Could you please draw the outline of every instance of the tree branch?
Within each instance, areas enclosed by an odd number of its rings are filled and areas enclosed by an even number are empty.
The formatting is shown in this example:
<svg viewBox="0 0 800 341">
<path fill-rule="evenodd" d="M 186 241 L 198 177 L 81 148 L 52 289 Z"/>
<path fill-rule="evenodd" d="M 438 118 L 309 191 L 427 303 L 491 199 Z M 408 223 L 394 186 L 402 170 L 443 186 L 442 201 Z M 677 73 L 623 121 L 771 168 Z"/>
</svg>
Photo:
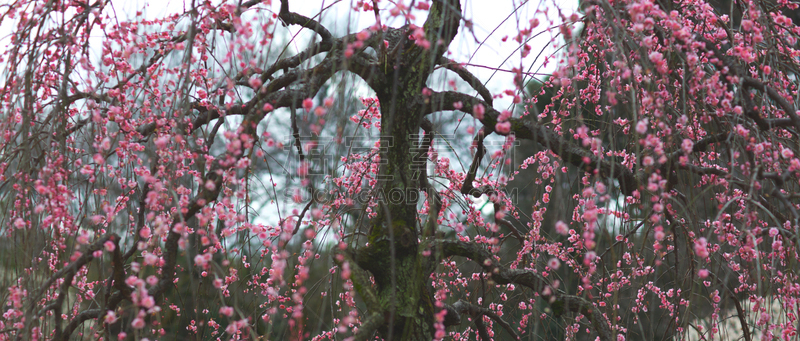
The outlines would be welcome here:
<svg viewBox="0 0 800 341">
<path fill-rule="evenodd" d="M 376 330 L 384 325 L 385 321 L 382 315 L 378 313 L 372 313 L 363 321 L 358 330 L 353 336 L 353 341 L 365 341 L 370 339 L 374 334 Z"/>
<path fill-rule="evenodd" d="M 296 13 L 289 11 L 288 0 L 281 0 L 281 5 L 279 14 L 279 18 L 287 25 L 298 25 L 310 29 L 320 35 L 323 41 L 332 41 L 332 34 L 323 26 L 319 22 Z"/>
<path fill-rule="evenodd" d="M 436 62 L 446 69 L 454 72 L 463 80 L 469 84 L 483 99 L 486 102 L 491 106 L 493 105 L 493 99 L 491 93 L 480 80 L 458 63 L 443 56 Z"/>
<path fill-rule="evenodd" d="M 466 242 L 446 240 L 436 240 L 435 244 L 445 257 L 460 256 L 467 258 L 480 265 L 496 284 L 516 284 L 525 286 L 542 295 L 548 294 L 544 290 L 551 287 L 541 275 L 530 270 L 508 269 L 498 264 L 494 256 L 484 249 L 475 244 Z M 589 317 L 594 328 L 602 341 L 612 341 L 612 333 L 607 319 L 591 302 L 583 298 L 566 294 L 558 290 L 551 289 L 551 294 L 559 306 L 563 306 L 563 311 L 572 311 L 581 313 Z"/>
<path fill-rule="evenodd" d="M 742 85 L 746 88 L 754 88 L 766 92 L 767 96 L 775 102 L 788 116 L 795 128 L 800 129 L 800 118 L 797 114 L 796 110 L 792 104 L 791 104 L 772 87 L 766 85 L 757 79 L 750 77 L 744 77 L 742 80 Z"/>
<path fill-rule="evenodd" d="M 484 194 L 488 189 L 483 188 L 479 189 L 476 189 L 473 184 L 479 167 L 483 157 L 486 153 L 486 149 L 484 145 L 485 131 L 481 129 L 473 140 L 476 147 L 476 151 L 465 179 L 460 190 L 462 194 L 468 195 L 472 195 L 477 198 Z"/>
<path fill-rule="evenodd" d="M 547 128 L 528 118 L 510 118 L 511 130 L 509 134 L 513 133 L 518 138 L 532 140 L 537 142 L 557 155 L 563 160 L 583 169 L 587 172 L 597 170 L 601 177 L 612 178 L 618 180 L 620 191 L 626 195 L 630 195 L 641 186 L 639 177 L 646 175 L 637 175 L 619 162 L 612 161 L 596 156 L 590 151 L 580 147 Z M 485 111 L 484 117 L 480 120 L 483 125 L 486 134 L 494 132 L 500 113 L 486 102 L 471 96 L 457 92 L 447 91 L 433 93 L 427 101 L 423 102 L 427 113 L 449 110 L 459 110 L 466 113 L 472 113 L 474 107 L 480 104 L 484 107 Z M 458 102 L 462 103 L 457 109 L 454 104 Z"/>
<path fill-rule="evenodd" d="M 268 85 L 265 92 L 261 91 L 245 105 L 233 107 L 228 114 L 240 114 L 246 116 L 241 125 L 243 133 L 257 140 L 256 128 L 266 114 L 260 107 L 269 102 L 275 108 L 295 106 L 300 107 L 305 98 L 313 97 L 330 77 L 338 71 L 337 67 L 344 59 L 342 55 L 331 53 L 318 65 L 301 73 L 305 76 L 300 78 L 299 71 L 294 71 L 283 75 Z M 244 144 L 239 151 L 227 152 L 228 155 L 216 159 L 210 170 L 201 182 L 205 183 L 211 180 L 214 184 L 213 189 L 203 187 L 196 197 L 191 200 L 184 212 L 178 212 L 174 218 L 164 246 L 164 264 L 161 270 L 161 277 L 158 284 L 149 289 L 149 294 L 159 300 L 160 296 L 172 284 L 177 259 L 178 243 L 181 237 L 179 233 L 174 231 L 175 224 L 184 222 L 192 218 L 201 209 L 210 202 L 215 201 L 222 187 L 222 173 L 226 170 L 235 165 L 235 161 L 229 164 L 228 159 L 237 161 L 246 154 Z M 274 91 L 281 87 L 286 87 L 298 79 L 306 79 L 305 86 L 299 89 L 287 89 Z M 209 121 L 219 116 L 219 112 L 203 114 L 197 118 Z"/>
<path fill-rule="evenodd" d="M 458 300 L 453 306 L 459 314 L 466 314 L 471 316 L 476 319 L 482 319 L 483 316 L 487 316 L 499 324 L 514 337 L 515 341 L 520 339 L 519 335 L 515 332 L 511 326 L 493 311 L 489 309 L 477 306 L 463 300 Z M 489 341 L 488 338 L 483 340 Z"/>
<path fill-rule="evenodd" d="M 378 297 L 373 288 L 370 279 L 370 274 L 359 266 L 356 262 L 350 250 L 337 250 L 334 256 L 334 260 L 340 268 L 344 268 L 346 262 L 350 270 L 351 274 L 350 280 L 352 280 L 356 290 L 367 306 L 370 311 L 375 312 L 381 312 L 382 310 L 379 303 Z"/>
<path fill-rule="evenodd" d="M 94 252 L 103 249 L 105 241 L 119 241 L 119 235 L 112 233 L 103 236 L 92 244 L 88 246 L 84 252 L 74 261 L 51 276 L 40 288 L 37 292 L 30 297 L 30 304 L 26 314 L 26 327 L 22 330 L 29 330 L 28 323 L 32 322 L 40 315 L 45 313 L 50 310 L 56 310 L 56 325 L 54 338 L 60 338 L 62 331 L 60 327 L 61 319 L 61 315 L 59 311 L 67 294 L 67 290 L 72 284 L 72 280 L 79 270 L 94 259 Z M 38 302 L 39 298 L 48 290 L 50 286 L 60 278 L 64 278 L 64 281 L 60 287 L 56 301 L 46 306 L 34 315 L 33 311 L 39 303 Z M 18 335 L 18 341 L 22 335 Z"/>
<path fill-rule="evenodd" d="M 415 153 L 415 160 L 411 163 L 420 168 L 418 173 L 420 189 L 425 190 L 427 194 L 429 207 L 427 220 L 424 226 L 423 237 L 435 235 L 438 225 L 438 219 L 441 208 L 442 201 L 440 195 L 432 185 L 428 182 L 427 175 L 427 162 L 429 150 L 435 137 L 432 123 L 426 117 L 421 124 L 421 128 L 425 131 L 420 146 Z"/>
</svg>

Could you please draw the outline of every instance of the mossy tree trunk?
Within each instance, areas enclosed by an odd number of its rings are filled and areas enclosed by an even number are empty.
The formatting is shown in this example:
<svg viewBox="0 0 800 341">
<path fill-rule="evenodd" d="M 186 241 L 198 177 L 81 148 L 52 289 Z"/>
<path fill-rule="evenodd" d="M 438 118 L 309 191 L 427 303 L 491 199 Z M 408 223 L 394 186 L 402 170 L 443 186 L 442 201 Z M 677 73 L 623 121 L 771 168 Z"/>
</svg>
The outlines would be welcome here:
<svg viewBox="0 0 800 341">
<path fill-rule="evenodd" d="M 428 261 L 420 254 L 419 243 L 423 232 L 417 216 L 417 204 L 421 188 L 419 163 L 414 155 L 420 138 L 420 126 L 425 114 L 420 97 L 437 61 L 444 53 L 457 32 L 461 17 L 461 7 L 458 0 L 439 0 L 433 2 L 424 29 L 427 41 L 431 44 L 427 48 L 408 38 L 414 32 L 406 26 L 395 32 L 401 34 L 390 41 L 389 46 L 382 52 L 380 70 L 372 86 L 381 104 L 381 157 L 380 182 L 376 197 L 380 200 L 378 216 L 371 224 L 368 245 L 356 251 L 356 261 L 363 268 L 371 272 L 376 282 L 375 290 L 384 321 L 379 331 L 384 338 L 395 340 L 433 340 L 434 302 L 433 293 L 426 279 L 430 276 Z"/>
</svg>

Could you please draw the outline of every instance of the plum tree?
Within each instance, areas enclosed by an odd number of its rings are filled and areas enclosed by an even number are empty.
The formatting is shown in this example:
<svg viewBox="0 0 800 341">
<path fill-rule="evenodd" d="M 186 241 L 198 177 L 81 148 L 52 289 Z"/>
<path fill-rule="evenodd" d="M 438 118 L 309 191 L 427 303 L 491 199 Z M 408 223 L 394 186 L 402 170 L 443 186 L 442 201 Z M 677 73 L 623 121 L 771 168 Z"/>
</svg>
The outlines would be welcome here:
<svg viewBox="0 0 800 341">
<path fill-rule="evenodd" d="M 728 13 L 702 0 L 588 0 L 574 13 L 548 3 L 512 2 L 515 31 L 485 37 L 515 46 L 515 67 L 476 65 L 450 57 L 454 40 L 480 36 L 463 0 L 352 1 L 346 15 L 371 18 L 367 29 L 338 33 L 325 23 L 325 4 L 313 18 L 299 14 L 288 1 L 190 1 L 181 12 L 153 19 L 143 11 L 126 18 L 111 1 L 15 1 L 1 5 L 0 27 L 12 27 L 2 59 L 4 78 L 0 84 L 0 202 L 7 213 L 0 217 L 1 340 L 142 339 L 312 339 L 395 340 L 547 338 L 615 340 L 689 338 L 797 339 L 799 282 L 797 277 L 800 167 L 797 27 L 789 17 L 799 5 L 785 1 L 731 1 Z M 553 37 L 540 54 L 555 68 L 540 84 L 531 87 L 534 37 L 545 34 Z M 514 79 L 490 88 L 473 72 L 480 66 L 511 73 Z M 301 39 L 285 39 L 285 27 L 299 28 L 308 46 L 291 53 Z M 725 320 L 737 319 L 739 331 L 726 330 Z M 521 140 L 529 140 L 534 150 L 513 147 Z M 353 102 L 357 89 L 368 91 Z"/>
</svg>

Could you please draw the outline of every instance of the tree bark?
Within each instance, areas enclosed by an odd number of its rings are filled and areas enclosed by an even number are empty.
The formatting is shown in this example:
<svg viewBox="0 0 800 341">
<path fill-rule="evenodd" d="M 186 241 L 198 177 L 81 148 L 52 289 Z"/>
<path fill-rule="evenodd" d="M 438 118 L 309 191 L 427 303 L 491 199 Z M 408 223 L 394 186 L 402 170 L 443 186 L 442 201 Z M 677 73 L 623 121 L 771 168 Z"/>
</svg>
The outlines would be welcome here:
<svg viewBox="0 0 800 341">
<path fill-rule="evenodd" d="M 413 33 L 406 27 L 386 32 L 388 47 L 379 58 L 381 63 L 376 79 L 370 82 L 379 100 L 381 108 L 381 164 L 377 198 L 380 202 L 378 216 L 371 224 L 368 245 L 356 251 L 356 263 L 373 274 L 380 306 L 383 311 L 384 323 L 379 332 L 385 339 L 400 340 L 432 340 L 435 332 L 433 325 L 435 311 L 433 293 L 426 280 L 430 275 L 426 261 L 419 252 L 419 242 L 422 230 L 417 218 L 417 204 L 420 190 L 419 169 L 412 152 L 420 137 L 420 125 L 426 113 L 419 99 L 425 100 L 423 93 L 427 80 L 457 32 L 461 17 L 461 7 L 458 0 L 437 0 L 432 3 L 429 16 L 424 26 L 425 37 L 430 44 L 428 48 L 408 37 Z"/>
</svg>

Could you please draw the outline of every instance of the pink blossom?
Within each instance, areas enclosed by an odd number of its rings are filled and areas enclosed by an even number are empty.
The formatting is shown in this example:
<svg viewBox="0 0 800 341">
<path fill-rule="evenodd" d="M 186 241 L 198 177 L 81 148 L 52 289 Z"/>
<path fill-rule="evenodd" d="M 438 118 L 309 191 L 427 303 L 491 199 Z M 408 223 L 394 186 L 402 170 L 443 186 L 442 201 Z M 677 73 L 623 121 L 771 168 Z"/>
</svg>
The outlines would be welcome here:
<svg viewBox="0 0 800 341">
<path fill-rule="evenodd" d="M 144 265 L 154 265 L 158 264 L 159 260 L 159 257 L 151 253 L 147 253 L 144 257 Z"/>
<path fill-rule="evenodd" d="M 636 131 L 637 133 L 642 135 L 646 133 L 648 128 L 648 120 L 646 119 L 644 119 L 637 122 L 636 127 Z"/>
<path fill-rule="evenodd" d="M 484 106 L 481 104 L 477 104 L 473 106 L 473 115 L 476 119 L 481 120 L 483 120 L 484 116 L 485 110 Z"/>
<path fill-rule="evenodd" d="M 745 128 L 740 124 L 737 124 L 735 128 L 736 133 L 741 136 L 743 137 L 747 137 L 749 133 L 749 130 Z"/>
<path fill-rule="evenodd" d="M 146 239 L 150 237 L 151 235 L 151 230 L 149 227 L 145 226 L 140 230 L 139 235 L 144 239 Z"/>
<path fill-rule="evenodd" d="M 694 144 L 690 139 L 684 139 L 682 142 L 681 147 L 682 151 L 687 154 L 690 154 L 692 151 Z"/>
<path fill-rule="evenodd" d="M 503 110 L 499 116 L 498 115 L 498 120 L 499 122 L 503 122 L 508 121 L 511 117 L 511 112 L 507 110 Z"/>
<path fill-rule="evenodd" d="M 649 54 L 649 59 L 654 63 L 659 63 L 663 61 L 663 54 L 659 52 L 654 51 Z"/>
<path fill-rule="evenodd" d="M 507 121 L 505 122 L 498 123 L 495 125 L 495 129 L 500 135 L 505 135 L 509 133 L 511 129 L 511 123 Z"/>
<path fill-rule="evenodd" d="M 314 105 L 314 103 L 312 99 L 310 98 L 306 98 L 305 100 L 304 98 L 302 105 L 305 111 L 310 112 Z"/>
<path fill-rule="evenodd" d="M 104 243 L 104 247 L 107 252 L 111 252 L 114 251 L 116 246 L 115 245 L 112 241 L 107 241 L 105 242 Z"/>
<path fill-rule="evenodd" d="M 555 229 L 557 233 L 563 235 L 567 235 L 569 230 L 569 229 L 568 225 L 564 222 L 559 220 L 555 225 Z"/>
<path fill-rule="evenodd" d="M 741 26 L 742 30 L 746 31 L 750 31 L 753 29 L 754 25 L 753 21 L 749 20 L 742 20 L 741 22 Z"/>
<path fill-rule="evenodd" d="M 145 322 L 143 318 L 139 317 L 137 317 L 132 321 L 131 326 L 135 329 L 141 329 L 145 326 Z"/>
<path fill-rule="evenodd" d="M 257 90 L 258 89 L 261 87 L 262 83 L 261 79 L 257 77 L 251 77 L 248 82 L 249 84 L 252 88 Z"/>
<path fill-rule="evenodd" d="M 694 250 L 696 255 L 701 258 L 706 258 L 710 255 L 709 254 L 707 247 L 707 243 L 706 239 L 701 237 L 697 239 L 694 243 Z"/>
<path fill-rule="evenodd" d="M 143 298 L 141 302 L 141 306 L 142 306 L 149 309 L 150 308 L 152 308 L 155 304 L 154 298 L 151 296 L 147 296 Z"/>
<path fill-rule="evenodd" d="M 155 143 L 156 148 L 161 149 L 165 149 L 169 143 L 171 139 L 170 136 L 163 136 L 159 137 L 154 141 Z"/>
<path fill-rule="evenodd" d="M 584 212 L 583 217 L 584 221 L 591 223 L 596 222 L 598 218 L 598 213 L 597 209 L 591 208 L 593 209 L 588 209 Z"/>
<path fill-rule="evenodd" d="M 552 269 L 553 270 L 558 270 L 560 266 L 560 261 L 556 258 L 550 258 L 547 263 L 548 267 Z"/>
<path fill-rule="evenodd" d="M 99 153 L 97 153 L 93 155 L 93 161 L 99 165 L 101 165 L 105 164 L 105 158 Z"/>
<path fill-rule="evenodd" d="M 783 148 L 781 151 L 781 156 L 785 159 L 789 159 L 793 158 L 794 154 L 793 151 L 787 148 Z"/>
<path fill-rule="evenodd" d="M 115 312 L 110 310 L 109 309 L 103 319 L 104 322 L 108 324 L 112 324 L 116 322 L 117 320 L 117 316 Z"/>
<path fill-rule="evenodd" d="M 225 306 L 224 306 L 219 309 L 219 313 L 228 317 L 229 317 L 233 316 L 234 312 L 234 311 L 233 307 Z"/>
<path fill-rule="evenodd" d="M 207 261 L 203 256 L 198 254 L 194 258 L 194 263 L 198 266 L 204 268 L 205 268 L 208 262 Z"/>
</svg>

